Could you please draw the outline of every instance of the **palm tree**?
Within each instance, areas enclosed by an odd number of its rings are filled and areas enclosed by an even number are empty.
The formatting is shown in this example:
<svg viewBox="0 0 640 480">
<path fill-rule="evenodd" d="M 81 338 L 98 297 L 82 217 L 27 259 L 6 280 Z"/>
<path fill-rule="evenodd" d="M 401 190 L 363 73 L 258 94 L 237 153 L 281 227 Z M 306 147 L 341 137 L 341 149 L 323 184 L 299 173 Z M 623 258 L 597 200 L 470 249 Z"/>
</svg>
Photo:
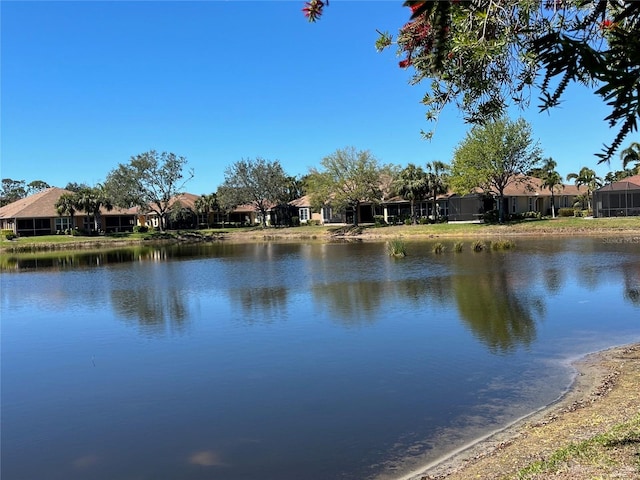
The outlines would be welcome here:
<svg viewBox="0 0 640 480">
<path fill-rule="evenodd" d="M 415 165 L 410 163 L 407 167 L 400 171 L 396 179 L 395 184 L 397 192 L 405 199 L 410 201 L 411 215 L 412 224 L 416 225 L 415 204 L 416 201 L 421 201 L 428 192 L 428 187 L 427 176 L 421 167 Z"/>
<path fill-rule="evenodd" d="M 640 173 L 640 143 L 636 142 L 632 142 L 629 147 L 621 151 L 620 155 L 623 165 L 623 169 L 627 170 L 626 169 L 629 163 L 634 163 L 636 164 L 634 168 L 635 173 Z"/>
<path fill-rule="evenodd" d="M 66 193 L 61 195 L 58 199 L 55 204 L 56 211 L 60 216 L 67 215 L 70 217 L 70 224 L 72 231 L 75 227 L 74 220 L 74 216 L 75 212 L 78 208 L 77 198 L 76 198 L 75 194 L 70 193 Z"/>
<path fill-rule="evenodd" d="M 551 208 L 552 218 L 555 218 L 555 196 L 554 194 L 557 188 L 564 188 L 562 181 L 562 176 L 555 170 L 557 163 L 550 157 L 543 161 L 542 166 L 538 169 L 536 169 L 537 174 L 542 181 L 542 188 L 549 188 L 551 195 Z"/>
<path fill-rule="evenodd" d="M 437 195 L 438 195 L 447 193 L 448 183 L 448 176 L 449 166 L 443 162 L 437 160 L 427 163 L 427 178 L 429 194 L 432 200 L 432 210 L 435 222 L 438 218 Z"/>
<path fill-rule="evenodd" d="M 210 228 L 209 217 L 210 213 L 219 209 L 217 196 L 214 192 L 210 194 L 204 194 L 197 198 L 194 203 L 194 207 L 197 214 L 205 215 L 206 219 L 207 228 Z"/>
<path fill-rule="evenodd" d="M 595 171 L 584 166 L 578 173 L 569 173 L 566 178 L 568 182 L 573 179 L 576 186 L 579 187 L 584 185 L 587 189 L 586 193 L 587 201 L 587 209 L 591 212 L 591 200 L 593 191 L 594 191 L 602 185 L 602 179 L 596 175 Z"/>
<path fill-rule="evenodd" d="M 112 210 L 113 206 L 108 198 L 102 185 L 99 184 L 95 187 L 83 188 L 75 194 L 76 202 L 77 207 L 86 213 L 87 221 L 88 225 L 90 217 L 93 216 L 94 224 L 94 232 L 99 230 L 99 220 L 101 213 L 101 208 L 105 208 L 108 212 Z"/>
</svg>

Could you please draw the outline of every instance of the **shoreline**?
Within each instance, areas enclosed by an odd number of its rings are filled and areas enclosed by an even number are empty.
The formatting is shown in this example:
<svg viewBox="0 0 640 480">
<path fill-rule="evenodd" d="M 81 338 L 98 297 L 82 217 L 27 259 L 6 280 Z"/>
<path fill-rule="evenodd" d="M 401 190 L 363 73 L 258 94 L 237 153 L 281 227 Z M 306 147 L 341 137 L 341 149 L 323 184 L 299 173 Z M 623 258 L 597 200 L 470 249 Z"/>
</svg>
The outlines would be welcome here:
<svg viewBox="0 0 640 480">
<path fill-rule="evenodd" d="M 640 342 L 589 353 L 570 362 L 574 371 L 572 381 L 565 391 L 554 401 L 512 422 L 504 427 L 486 434 L 429 463 L 400 476 L 395 480 L 462 480 L 470 478 L 496 479 L 517 478 L 517 472 L 526 465 L 551 455 L 560 445 L 578 441 L 588 435 L 597 435 L 615 423 L 629 419 L 640 412 L 640 355 Z M 603 411 L 609 419 L 597 425 L 592 421 L 594 417 L 602 417 Z M 566 478 L 577 480 L 591 476 L 579 477 L 575 472 Z M 640 478 L 640 470 L 636 476 L 618 478 Z"/>
</svg>

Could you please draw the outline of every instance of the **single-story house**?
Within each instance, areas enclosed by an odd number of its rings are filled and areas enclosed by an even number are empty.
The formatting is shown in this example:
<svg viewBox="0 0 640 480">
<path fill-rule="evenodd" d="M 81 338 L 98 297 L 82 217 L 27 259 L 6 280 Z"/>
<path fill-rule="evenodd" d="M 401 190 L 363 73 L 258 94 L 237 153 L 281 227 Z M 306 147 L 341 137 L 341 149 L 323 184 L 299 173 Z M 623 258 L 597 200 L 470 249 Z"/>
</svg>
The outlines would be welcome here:
<svg viewBox="0 0 640 480">
<path fill-rule="evenodd" d="M 594 192 L 594 217 L 602 217 L 635 216 L 640 215 L 640 175 L 634 175 L 612 183 L 602 187 Z"/>
<path fill-rule="evenodd" d="M 61 195 L 74 193 L 67 190 L 55 187 L 51 187 L 39 192 L 6 205 L 0 208 L 0 229 L 9 230 L 20 236 L 49 235 L 71 229 L 82 229 L 89 230 L 94 228 L 94 215 L 81 211 L 76 211 L 72 219 L 70 215 L 62 216 L 58 214 L 55 205 Z M 132 209 L 126 210 L 114 208 L 110 212 L 103 208 L 98 219 L 100 229 L 108 232 L 119 231 L 131 231 L 136 222 L 136 212 Z"/>
</svg>

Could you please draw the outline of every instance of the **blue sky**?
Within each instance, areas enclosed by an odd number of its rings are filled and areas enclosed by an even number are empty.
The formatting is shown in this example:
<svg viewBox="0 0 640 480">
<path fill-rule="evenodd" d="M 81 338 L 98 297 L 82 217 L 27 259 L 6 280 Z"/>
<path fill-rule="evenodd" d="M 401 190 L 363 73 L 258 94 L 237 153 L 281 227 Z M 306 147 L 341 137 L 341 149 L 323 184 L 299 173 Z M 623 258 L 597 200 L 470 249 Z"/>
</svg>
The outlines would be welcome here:
<svg viewBox="0 0 640 480">
<path fill-rule="evenodd" d="M 1 177 L 19 180 L 41 180 L 63 188 L 69 181 L 93 184 L 104 180 L 109 171 L 132 156 L 152 149 L 184 155 L 196 175 L 185 188 L 194 194 L 213 193 L 223 181 L 225 168 L 244 157 L 279 160 L 289 175 L 302 175 L 336 149 L 348 146 L 369 150 L 383 163 L 423 165 L 432 160 L 451 161 L 453 151 L 469 129 L 453 106 L 444 112 L 432 141 L 421 140 L 420 129 L 429 130 L 421 100 L 427 85 L 409 86 L 411 71 L 398 68 L 395 51 L 375 52 L 376 29 L 393 33 L 407 21 L 410 12 L 399 1 L 332 1 L 321 21 L 310 25 L 301 13 L 303 1 L 201 1 L 189 2 L 143 1 L 18 2 L 0 1 L 1 32 Z M 529 121 L 545 155 L 555 158 L 563 175 L 588 165 L 602 175 L 621 168 L 618 161 L 598 166 L 595 155 L 615 134 L 602 119 L 608 114 L 602 101 L 584 87 L 573 87 L 561 107 L 539 114 L 535 93 L 530 109 L 520 114 Z"/>
</svg>

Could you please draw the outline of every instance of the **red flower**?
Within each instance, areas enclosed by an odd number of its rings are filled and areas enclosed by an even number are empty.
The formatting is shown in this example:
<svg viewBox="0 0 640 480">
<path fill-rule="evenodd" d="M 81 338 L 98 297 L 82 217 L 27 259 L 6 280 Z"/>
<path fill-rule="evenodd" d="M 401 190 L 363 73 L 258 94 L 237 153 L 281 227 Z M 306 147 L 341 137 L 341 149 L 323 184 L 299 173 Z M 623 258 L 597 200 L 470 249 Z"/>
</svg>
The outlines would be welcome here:
<svg viewBox="0 0 640 480">
<path fill-rule="evenodd" d="M 410 66 L 411 64 L 411 60 L 409 59 L 405 59 L 399 62 L 399 67 L 402 68 L 406 68 Z"/>
<path fill-rule="evenodd" d="M 302 10 L 304 14 L 309 20 L 311 22 L 315 22 L 322 15 L 325 4 L 322 0 L 309 0 L 305 5 Z M 326 0 L 326 4 L 328 5 L 328 0 Z"/>
<path fill-rule="evenodd" d="M 604 19 L 600 24 L 600 28 L 604 30 L 611 28 L 615 25 L 613 21 L 609 19 Z"/>
<path fill-rule="evenodd" d="M 413 14 L 422 6 L 424 2 L 417 2 L 410 5 L 410 8 Z"/>
</svg>

